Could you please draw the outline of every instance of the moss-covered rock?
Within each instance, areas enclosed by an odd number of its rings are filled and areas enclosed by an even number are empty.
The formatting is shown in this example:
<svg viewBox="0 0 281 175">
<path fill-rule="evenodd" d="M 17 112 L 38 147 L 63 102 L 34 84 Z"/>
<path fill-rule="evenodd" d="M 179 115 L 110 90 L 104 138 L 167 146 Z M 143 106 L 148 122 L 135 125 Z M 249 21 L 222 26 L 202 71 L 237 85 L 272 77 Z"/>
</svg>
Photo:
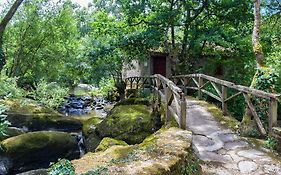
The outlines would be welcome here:
<svg viewBox="0 0 281 175">
<path fill-rule="evenodd" d="M 96 127 L 103 119 L 98 117 L 94 117 L 90 118 L 82 122 L 83 123 L 83 127 L 82 132 L 83 130 L 83 135 L 87 137 L 89 135 L 94 132 Z"/>
<path fill-rule="evenodd" d="M 0 100 L 0 103 L 7 105 L 9 109 L 7 113 L 7 118 L 11 125 L 12 126 L 20 128 L 25 127 L 32 131 L 46 130 L 71 131 L 78 131 L 82 129 L 82 123 L 78 120 L 68 117 L 66 117 L 53 110 L 49 108 L 43 107 L 34 101 L 26 99 L 23 99 L 18 101 L 10 100 Z"/>
<path fill-rule="evenodd" d="M 96 132 L 100 138 L 109 137 L 125 141 L 126 143 L 131 144 L 141 143 L 146 137 L 154 132 L 159 129 L 159 125 L 157 125 L 157 120 L 155 114 L 150 106 L 143 105 L 118 105 L 113 108 L 109 114 L 101 123 L 97 125 Z"/>
<path fill-rule="evenodd" d="M 74 167 L 77 174 L 87 173 L 92 174 L 124 175 L 138 175 L 142 174 L 153 175 L 174 175 L 185 174 L 188 165 L 195 163 L 188 159 L 192 156 L 191 149 L 191 132 L 177 128 L 172 128 L 168 129 L 162 129 L 147 138 L 139 145 L 121 146 L 113 146 L 109 148 L 104 152 L 88 153 L 80 159 L 72 161 Z M 199 167 L 197 172 L 194 171 L 193 174 L 199 174 L 200 170 Z"/>
<path fill-rule="evenodd" d="M 0 141 L 7 139 L 7 138 L 17 136 L 25 133 L 25 131 L 21 129 L 13 127 L 8 127 L 5 133 L 5 135 L 0 137 Z"/>
<path fill-rule="evenodd" d="M 43 167 L 47 167 L 51 161 L 55 161 L 59 158 L 74 158 L 79 156 L 79 151 L 77 143 L 76 138 L 67 133 L 62 132 L 44 131 L 37 132 L 32 132 L 9 138 L 1 142 L 1 146 L 2 150 L 0 155 L 9 158 L 13 164 L 13 168 L 12 172 L 20 172 L 32 169 Z"/>
<path fill-rule="evenodd" d="M 102 120 L 102 119 L 97 117 L 93 117 L 84 121 L 83 122 L 83 130 L 82 130 L 84 138 L 86 139 L 84 141 L 87 151 L 94 152 L 96 148 L 99 144 L 101 140 L 97 135 L 95 131 L 97 123 L 98 125 Z"/>
<path fill-rule="evenodd" d="M 127 143 L 121 140 L 113 139 L 114 138 L 105 137 L 105 139 L 104 137 L 98 146 L 95 150 L 96 152 L 100 151 L 104 151 L 109 148 L 115 145 L 120 145 L 125 146 L 129 145 Z"/>
</svg>

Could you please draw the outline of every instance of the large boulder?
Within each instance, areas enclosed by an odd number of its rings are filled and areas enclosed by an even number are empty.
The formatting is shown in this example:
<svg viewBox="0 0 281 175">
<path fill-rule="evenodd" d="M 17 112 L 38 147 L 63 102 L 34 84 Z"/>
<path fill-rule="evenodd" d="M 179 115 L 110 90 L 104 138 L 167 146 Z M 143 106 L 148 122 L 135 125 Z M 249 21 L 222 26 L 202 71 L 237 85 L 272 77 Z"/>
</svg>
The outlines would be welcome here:
<svg viewBox="0 0 281 175">
<path fill-rule="evenodd" d="M 70 132 L 73 131 L 80 131 L 82 128 L 82 124 L 79 120 L 73 119 L 75 118 L 66 117 L 60 114 L 52 109 L 40 106 L 39 104 L 34 101 L 26 99 L 16 101 L 14 100 L 0 100 L 0 103 L 7 105 L 10 108 L 7 112 L 7 118 L 11 125 L 11 126 L 21 128 L 26 128 L 31 131 L 49 130 L 66 131 Z"/>
<path fill-rule="evenodd" d="M 159 116 L 155 114 L 155 113 L 150 106 L 141 104 L 137 105 L 118 105 L 113 108 L 110 112 L 108 116 L 99 124 L 98 124 L 96 129 L 96 133 L 100 138 L 109 137 L 125 141 L 126 143 L 131 144 L 141 143 L 146 137 L 154 132 L 159 129 L 159 125 L 157 123 Z"/>
<path fill-rule="evenodd" d="M 40 131 L 36 132 L 32 132 L 9 138 L 1 142 L 1 151 L 0 156 L 6 158 L 7 158 L 8 169 L 11 168 L 9 173 L 21 172 L 37 168 L 48 167 L 49 163 L 55 161 L 59 158 L 75 158 L 79 157 L 79 150 L 76 138 L 69 134 L 64 132 L 44 131 Z"/>
<path fill-rule="evenodd" d="M 139 145 L 121 146 L 113 146 L 109 148 L 104 152 L 88 153 L 79 159 L 72 161 L 76 174 L 81 174 L 85 173 L 94 174 L 123 175 L 138 175 L 142 174 L 153 175 L 157 175 L 161 174 L 170 175 L 188 174 L 187 169 L 192 169 L 194 174 L 200 172 L 200 168 L 195 158 L 192 153 L 191 142 L 192 135 L 190 131 L 184 130 L 177 128 L 171 128 L 169 129 L 162 129 L 147 138 Z"/>
</svg>

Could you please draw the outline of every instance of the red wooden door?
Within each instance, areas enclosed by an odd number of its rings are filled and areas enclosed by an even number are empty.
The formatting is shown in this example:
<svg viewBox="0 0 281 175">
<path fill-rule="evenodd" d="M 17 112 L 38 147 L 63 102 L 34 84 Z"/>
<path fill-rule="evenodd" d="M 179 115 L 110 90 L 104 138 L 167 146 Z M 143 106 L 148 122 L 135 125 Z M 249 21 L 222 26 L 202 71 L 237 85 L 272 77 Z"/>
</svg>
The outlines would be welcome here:
<svg viewBox="0 0 281 175">
<path fill-rule="evenodd" d="M 164 56 L 154 56 L 152 57 L 153 61 L 153 74 L 162 74 L 160 75 L 166 76 L 166 57 Z"/>
</svg>

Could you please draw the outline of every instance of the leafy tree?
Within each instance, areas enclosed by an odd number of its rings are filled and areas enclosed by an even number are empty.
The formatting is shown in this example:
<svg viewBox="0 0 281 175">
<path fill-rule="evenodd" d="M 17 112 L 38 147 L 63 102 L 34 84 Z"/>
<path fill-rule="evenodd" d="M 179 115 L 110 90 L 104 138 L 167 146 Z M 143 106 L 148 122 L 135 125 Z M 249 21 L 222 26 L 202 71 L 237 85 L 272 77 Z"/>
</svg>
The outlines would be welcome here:
<svg viewBox="0 0 281 175">
<path fill-rule="evenodd" d="M 1 71 L 6 62 L 5 57 L 3 46 L 3 36 L 6 28 L 9 22 L 14 15 L 18 8 L 21 4 L 24 1 L 22 0 L 16 0 L 10 8 L 9 10 L 4 17 L 0 23 L 0 71 Z"/>
<path fill-rule="evenodd" d="M 13 23 L 9 27 L 4 39 L 6 40 L 6 47 L 10 49 L 7 52 L 8 61 L 7 66 L 9 76 L 16 76 L 20 77 L 19 82 L 21 84 L 32 84 L 38 82 L 43 78 L 48 81 L 68 81 L 70 78 L 73 82 L 79 72 L 75 67 L 79 68 L 81 59 L 77 59 L 80 54 L 79 49 L 80 45 L 78 29 L 76 17 L 74 12 L 75 8 L 70 1 L 55 2 L 46 0 L 45 1 L 34 0 L 30 1 L 26 1 L 18 12 L 13 20 Z"/>
</svg>

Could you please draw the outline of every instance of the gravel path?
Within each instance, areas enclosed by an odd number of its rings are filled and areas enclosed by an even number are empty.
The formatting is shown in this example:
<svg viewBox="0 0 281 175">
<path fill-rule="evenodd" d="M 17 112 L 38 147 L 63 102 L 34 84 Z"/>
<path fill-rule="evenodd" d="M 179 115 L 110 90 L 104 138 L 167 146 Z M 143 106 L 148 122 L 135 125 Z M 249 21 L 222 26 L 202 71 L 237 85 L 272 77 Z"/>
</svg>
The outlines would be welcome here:
<svg viewBox="0 0 281 175">
<path fill-rule="evenodd" d="M 236 134 L 232 131 L 223 126 L 218 122 L 214 118 L 207 110 L 205 107 L 200 106 L 196 100 L 191 100 L 187 99 L 187 128 L 193 132 L 193 147 L 197 155 L 204 163 L 202 166 L 203 170 L 203 174 L 230 175 L 241 175 L 281 175 L 281 165 L 277 161 L 273 159 L 264 152 L 253 148 L 249 144 Z"/>
</svg>

